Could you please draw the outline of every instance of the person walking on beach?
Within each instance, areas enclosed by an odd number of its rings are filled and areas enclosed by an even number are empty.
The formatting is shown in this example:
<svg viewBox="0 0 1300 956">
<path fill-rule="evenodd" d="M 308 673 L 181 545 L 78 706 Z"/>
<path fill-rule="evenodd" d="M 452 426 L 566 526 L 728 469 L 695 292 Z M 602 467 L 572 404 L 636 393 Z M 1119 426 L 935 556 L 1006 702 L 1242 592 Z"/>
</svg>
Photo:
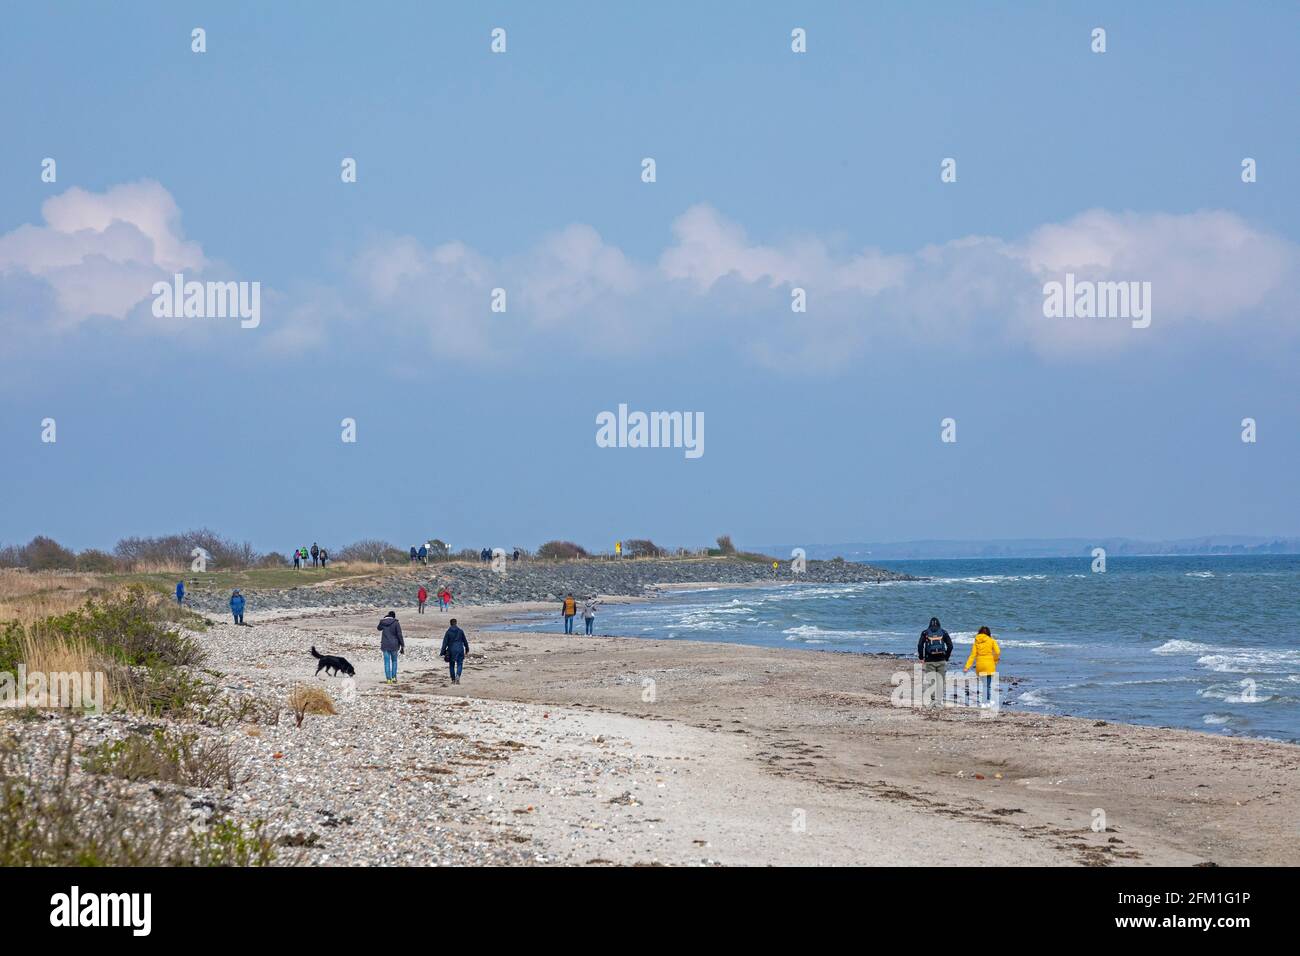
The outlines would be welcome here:
<svg viewBox="0 0 1300 956">
<path fill-rule="evenodd" d="M 937 617 L 932 617 L 927 629 L 921 632 L 917 647 L 918 657 L 923 663 L 922 702 L 926 703 L 929 692 L 927 688 L 933 683 L 934 691 L 934 706 L 940 707 L 944 706 L 946 669 L 953 647 L 951 638 L 947 631 L 943 629 Z"/>
<path fill-rule="evenodd" d="M 984 708 L 991 706 L 992 696 L 992 688 L 1000 655 L 1000 648 L 987 626 L 981 626 L 976 636 L 969 656 L 962 673 L 968 672 L 973 664 L 979 679 L 979 707 Z"/>
<path fill-rule="evenodd" d="M 185 593 L 184 582 L 182 580 L 177 582 L 175 590 L 175 594 L 178 605 L 183 605 Z"/>
<path fill-rule="evenodd" d="M 314 542 L 310 549 L 310 553 L 313 567 L 318 567 L 320 549 L 319 548 L 318 543 Z"/>
<path fill-rule="evenodd" d="M 301 563 L 301 556 L 299 551 L 296 548 L 293 552 L 293 565 L 295 570 L 299 570 Z"/>
<path fill-rule="evenodd" d="M 391 611 L 377 624 L 377 630 L 381 630 L 381 649 L 383 656 L 386 683 L 391 684 L 396 682 L 398 670 L 398 654 L 404 654 L 404 638 L 395 611 Z"/>
<path fill-rule="evenodd" d="M 422 544 L 417 551 L 418 560 L 421 565 L 427 565 L 428 548 Z"/>
<path fill-rule="evenodd" d="M 569 635 L 573 634 L 573 620 L 576 614 L 576 601 L 570 592 L 565 598 L 562 604 L 562 615 L 564 619 L 564 633 Z"/>
<path fill-rule="evenodd" d="M 582 610 L 582 615 L 585 625 L 585 632 L 587 636 L 592 636 L 595 614 L 595 609 L 599 602 L 594 596 L 585 601 Z"/>
<path fill-rule="evenodd" d="M 458 627 L 456 619 L 451 619 L 450 626 L 446 632 L 441 647 L 440 655 L 448 664 L 452 684 L 459 684 L 465 656 L 469 653 L 469 645 L 466 636 L 462 629 Z"/>
<path fill-rule="evenodd" d="M 426 602 L 428 597 L 428 593 L 425 587 L 422 584 L 417 591 L 418 613 L 423 614 Z"/>
<path fill-rule="evenodd" d="M 230 598 L 229 604 L 235 625 L 244 625 L 243 619 L 245 604 L 245 599 L 239 589 L 234 589 Z"/>
<path fill-rule="evenodd" d="M 326 549 L 322 547 L 319 552 L 320 562 L 321 567 L 324 568 L 326 565 L 328 558 L 328 554 Z"/>
<path fill-rule="evenodd" d="M 448 610 L 453 600 L 451 592 L 444 586 L 439 594 L 439 598 L 442 604 L 442 610 Z"/>
</svg>

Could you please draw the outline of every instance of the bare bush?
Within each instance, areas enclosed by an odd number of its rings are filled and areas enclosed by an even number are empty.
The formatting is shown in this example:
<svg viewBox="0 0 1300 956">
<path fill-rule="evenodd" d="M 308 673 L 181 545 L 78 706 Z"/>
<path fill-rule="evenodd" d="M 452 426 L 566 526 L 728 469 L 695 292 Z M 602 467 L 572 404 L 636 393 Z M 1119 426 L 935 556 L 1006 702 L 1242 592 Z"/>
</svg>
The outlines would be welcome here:
<svg viewBox="0 0 1300 956">
<path fill-rule="evenodd" d="M 631 539 L 623 542 L 623 556 L 634 558 L 641 557 L 662 557 L 666 552 L 649 539 Z"/>
<path fill-rule="evenodd" d="M 236 542 L 208 529 L 196 529 L 179 534 L 154 537 L 129 537 L 121 539 L 114 548 L 114 554 L 122 563 L 138 570 L 147 566 L 188 567 L 193 558 L 194 548 L 200 548 L 207 553 L 209 566 L 220 569 L 252 567 L 260 557 L 249 542 Z"/>
<path fill-rule="evenodd" d="M 230 742 L 217 738 L 202 738 L 198 734 L 166 730 L 156 730 L 148 736 L 137 735 L 102 745 L 89 753 L 83 760 L 83 768 L 92 773 L 107 774 L 131 781 L 148 780 L 194 787 L 223 787 L 229 791 L 248 780 L 248 774 L 241 771 L 238 755 Z"/>
<path fill-rule="evenodd" d="M 559 559 L 563 560 L 588 557 L 588 552 L 579 545 L 569 541 L 551 540 L 538 547 L 537 556 L 544 559 Z"/>
<path fill-rule="evenodd" d="M 409 560 L 409 554 L 390 543 L 379 539 L 363 539 L 346 546 L 331 556 L 333 560 L 375 563 L 397 563 Z"/>
<path fill-rule="evenodd" d="M 77 559 L 74 552 L 64 547 L 51 538 L 38 535 L 25 545 L 15 546 L 8 546 L 0 550 L 0 567 L 16 568 L 21 567 L 34 571 L 65 570 L 74 570 L 77 566 Z"/>
<path fill-rule="evenodd" d="M 78 571 L 86 573 L 95 573 L 106 574 L 116 572 L 119 568 L 118 562 L 112 555 L 97 549 L 85 549 L 76 557 L 76 567 Z"/>
</svg>

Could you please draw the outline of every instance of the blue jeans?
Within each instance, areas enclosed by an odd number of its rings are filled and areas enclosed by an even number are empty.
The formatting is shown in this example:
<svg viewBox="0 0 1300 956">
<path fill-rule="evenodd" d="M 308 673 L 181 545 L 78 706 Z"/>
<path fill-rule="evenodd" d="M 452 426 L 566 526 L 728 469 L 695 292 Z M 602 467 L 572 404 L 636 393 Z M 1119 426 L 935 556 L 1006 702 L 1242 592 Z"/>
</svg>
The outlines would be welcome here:
<svg viewBox="0 0 1300 956">
<path fill-rule="evenodd" d="M 386 679 L 396 679 L 398 671 L 398 652 L 383 650 L 384 669 Z"/>
<path fill-rule="evenodd" d="M 593 632 L 594 618 L 585 618 L 585 631 L 586 635 L 590 636 Z"/>
<path fill-rule="evenodd" d="M 573 634 L 573 627 L 574 615 L 564 615 L 564 634 Z"/>
<path fill-rule="evenodd" d="M 979 681 L 982 694 L 982 700 L 987 703 L 992 701 L 992 682 L 995 675 L 991 674 L 981 675 Z"/>
<path fill-rule="evenodd" d="M 236 612 L 232 611 L 232 615 L 234 619 L 234 623 L 238 625 L 243 623 L 243 615 L 242 611 Z"/>
<path fill-rule="evenodd" d="M 450 674 L 452 680 L 459 679 L 463 670 L 464 655 L 456 656 L 448 655 L 448 662 Z"/>
</svg>

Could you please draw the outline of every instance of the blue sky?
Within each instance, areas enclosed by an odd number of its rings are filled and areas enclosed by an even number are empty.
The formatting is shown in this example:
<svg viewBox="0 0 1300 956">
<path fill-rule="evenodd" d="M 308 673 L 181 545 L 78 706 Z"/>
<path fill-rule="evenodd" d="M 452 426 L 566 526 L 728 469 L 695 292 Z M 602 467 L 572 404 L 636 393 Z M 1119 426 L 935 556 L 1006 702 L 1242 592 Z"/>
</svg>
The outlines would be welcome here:
<svg viewBox="0 0 1300 956">
<path fill-rule="evenodd" d="M 4 132 L 0 155 L 0 443 L 0 542 L 48 533 L 75 547 L 111 545 L 118 537 L 207 525 L 267 549 L 380 535 L 401 544 L 437 534 L 455 545 L 530 545 L 558 536 L 605 548 L 617 536 L 693 545 L 729 531 L 739 542 L 1300 533 L 1297 349 L 1300 14 L 1294 4 L 585 4 L 75 4 L 7 9 L 0 45 Z M 1067 271 L 1096 279 L 1152 282 L 1152 323 L 1043 317 L 1041 284 Z M 262 323 L 152 317 L 150 286 L 181 268 L 191 279 L 261 282 Z M 618 407 L 703 412 L 707 452 L 693 461 L 674 449 L 597 448 L 594 416 Z M 808 313 L 790 312 L 791 288 L 807 289 Z M 342 158 L 358 160 L 358 182 L 340 182 Z M 792 28 L 806 28 L 808 53 L 790 51 Z M 942 418 L 957 419 L 957 442 L 940 442 Z M 1240 441 L 1242 418 L 1258 421 L 1258 442 Z M 507 30 L 507 52 L 489 51 L 492 28 Z M 357 442 L 339 441 L 342 418 L 357 420 Z M 207 30 L 207 53 L 191 53 L 192 28 Z M 1258 182 L 1241 182 L 1242 158 L 1257 160 Z M 507 312 L 488 309 L 494 287 L 507 289 Z M 957 182 L 939 181 L 945 157 L 957 159 Z M 642 158 L 656 159 L 657 182 L 641 182 Z M 1106 53 L 1089 49 L 1094 27 L 1106 28 Z M 40 442 L 44 418 L 57 420 L 57 442 Z M 41 181 L 43 158 L 57 160 L 57 182 Z"/>
</svg>

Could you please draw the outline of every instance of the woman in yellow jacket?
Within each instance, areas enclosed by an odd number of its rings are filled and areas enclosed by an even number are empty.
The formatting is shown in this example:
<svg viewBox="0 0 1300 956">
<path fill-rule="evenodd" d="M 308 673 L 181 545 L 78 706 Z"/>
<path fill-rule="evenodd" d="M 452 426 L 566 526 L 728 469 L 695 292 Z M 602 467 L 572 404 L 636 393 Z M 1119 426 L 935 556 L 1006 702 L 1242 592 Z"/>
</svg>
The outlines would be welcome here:
<svg viewBox="0 0 1300 956">
<path fill-rule="evenodd" d="M 975 638 L 973 646 L 963 671 L 969 671 L 974 664 L 983 690 L 981 706 L 987 706 L 992 698 L 992 684 L 1000 657 L 1000 648 L 987 626 L 982 626 Z"/>
</svg>

